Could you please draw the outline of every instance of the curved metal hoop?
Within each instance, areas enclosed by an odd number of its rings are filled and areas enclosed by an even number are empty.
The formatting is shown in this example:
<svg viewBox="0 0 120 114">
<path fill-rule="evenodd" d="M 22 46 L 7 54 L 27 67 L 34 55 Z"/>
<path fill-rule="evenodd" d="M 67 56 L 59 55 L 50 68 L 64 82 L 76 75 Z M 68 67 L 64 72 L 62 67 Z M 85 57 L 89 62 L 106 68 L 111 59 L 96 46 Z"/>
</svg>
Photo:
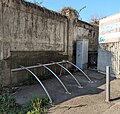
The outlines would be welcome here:
<svg viewBox="0 0 120 114">
<path fill-rule="evenodd" d="M 81 72 L 82 72 L 87 79 L 91 82 L 94 82 L 87 76 L 88 75 L 84 72 L 78 67 L 74 64 L 72 62 L 66 61 L 68 63 L 75 67 Z"/>
<path fill-rule="evenodd" d="M 79 82 L 69 70 L 60 64 L 58 63 L 56 63 L 57 65 L 61 67 L 70 74 L 77 83 L 79 88 L 83 88 Z"/>
<path fill-rule="evenodd" d="M 32 74 L 37 80 L 44 90 L 47 95 L 49 99 L 51 104 L 52 104 L 52 100 L 48 92 L 43 84 L 38 78 L 35 74 L 36 73 L 34 73 L 30 70 L 27 68 L 23 66 L 20 67 Z"/>
<path fill-rule="evenodd" d="M 65 90 L 67 94 L 71 94 L 68 90 L 64 84 L 56 74 L 48 67 L 44 65 L 40 64 L 38 65 L 42 66 L 52 73 L 57 79 L 61 84 Z"/>
</svg>

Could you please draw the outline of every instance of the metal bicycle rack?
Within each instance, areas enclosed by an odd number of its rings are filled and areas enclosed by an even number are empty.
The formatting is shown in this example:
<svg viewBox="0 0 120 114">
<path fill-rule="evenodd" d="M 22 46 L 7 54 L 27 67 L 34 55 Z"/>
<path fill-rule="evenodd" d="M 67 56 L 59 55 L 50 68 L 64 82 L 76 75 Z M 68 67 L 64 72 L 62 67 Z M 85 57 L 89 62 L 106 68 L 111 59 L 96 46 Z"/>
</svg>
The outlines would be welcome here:
<svg viewBox="0 0 120 114">
<path fill-rule="evenodd" d="M 44 90 L 47 95 L 49 99 L 51 104 L 52 104 L 52 100 L 47 90 L 43 84 L 35 74 L 36 73 L 34 73 L 30 70 L 27 68 L 23 66 L 21 66 L 22 68 L 32 74 L 37 80 Z"/>
<path fill-rule="evenodd" d="M 78 84 L 78 88 L 83 88 L 79 82 L 69 70 L 59 63 L 54 63 L 61 67 L 70 74 L 77 83 Z"/>
<path fill-rule="evenodd" d="M 89 80 L 89 82 L 93 83 L 93 81 L 88 77 L 86 73 L 81 70 L 83 69 L 81 69 L 71 62 L 69 61 L 65 61 L 75 67 L 81 72 L 83 73 L 85 77 Z"/>
<path fill-rule="evenodd" d="M 94 82 L 87 76 L 88 75 L 84 73 L 81 69 L 71 62 L 63 60 L 64 61 L 58 62 L 54 62 L 47 64 L 39 64 L 32 66 L 25 67 L 23 66 L 19 66 L 22 68 L 11 69 L 11 72 L 22 71 L 20 70 L 25 70 L 32 74 L 36 79 L 42 87 L 48 97 L 50 101 L 51 104 L 52 102 L 52 100 L 47 90 L 43 84 L 40 80 L 35 73 L 34 73 L 29 69 L 43 67 L 53 74 L 57 80 L 58 80 L 65 90 L 67 94 L 71 94 L 66 87 L 59 77 L 55 74 L 56 73 L 52 71 L 48 66 L 53 65 L 57 65 L 61 67 L 63 69 L 69 73 L 76 82 L 77 83 L 79 88 L 82 88 L 81 84 L 79 82 L 75 77 L 67 68 L 60 64 L 65 63 L 67 63 L 73 66 L 81 72 L 82 72 L 87 79 L 91 82 Z"/>
<path fill-rule="evenodd" d="M 68 90 L 64 84 L 56 74 L 48 67 L 44 65 L 40 64 L 38 65 L 42 66 L 52 73 L 57 79 L 61 84 L 65 90 L 67 94 L 71 94 Z"/>
</svg>

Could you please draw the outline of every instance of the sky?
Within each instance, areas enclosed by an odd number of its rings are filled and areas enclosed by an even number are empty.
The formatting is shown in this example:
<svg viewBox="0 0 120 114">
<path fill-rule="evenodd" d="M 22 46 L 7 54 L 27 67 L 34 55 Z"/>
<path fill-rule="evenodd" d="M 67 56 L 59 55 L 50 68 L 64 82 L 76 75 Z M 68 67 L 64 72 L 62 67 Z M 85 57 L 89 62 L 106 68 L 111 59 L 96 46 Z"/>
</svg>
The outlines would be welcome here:
<svg viewBox="0 0 120 114">
<path fill-rule="evenodd" d="M 42 2 L 41 6 L 42 6 L 54 11 L 60 12 L 61 9 L 65 7 L 71 7 L 79 11 L 79 10 L 85 6 L 87 7 L 83 9 L 80 13 L 80 19 L 84 21 L 90 21 L 90 19 L 94 17 L 101 18 L 103 17 L 112 15 L 120 12 L 120 0 L 37 0 L 35 1 Z M 26 0 L 32 2 L 35 0 Z"/>
</svg>

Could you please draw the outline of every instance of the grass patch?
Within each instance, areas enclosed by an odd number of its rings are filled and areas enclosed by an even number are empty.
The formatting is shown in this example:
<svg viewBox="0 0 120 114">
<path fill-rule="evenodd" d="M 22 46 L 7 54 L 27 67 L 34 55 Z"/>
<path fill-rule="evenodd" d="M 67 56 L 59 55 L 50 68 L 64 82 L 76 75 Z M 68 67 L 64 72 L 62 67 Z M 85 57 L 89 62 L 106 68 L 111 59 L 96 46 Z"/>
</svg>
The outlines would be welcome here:
<svg viewBox="0 0 120 114">
<path fill-rule="evenodd" d="M 16 103 L 15 99 L 10 97 L 9 95 L 5 94 L 1 95 L 0 96 L 0 114 L 46 114 L 47 110 L 47 106 L 49 101 L 48 98 L 44 98 L 36 97 L 32 99 L 27 103 L 26 103 L 24 107 L 21 106 L 17 104 Z"/>
</svg>

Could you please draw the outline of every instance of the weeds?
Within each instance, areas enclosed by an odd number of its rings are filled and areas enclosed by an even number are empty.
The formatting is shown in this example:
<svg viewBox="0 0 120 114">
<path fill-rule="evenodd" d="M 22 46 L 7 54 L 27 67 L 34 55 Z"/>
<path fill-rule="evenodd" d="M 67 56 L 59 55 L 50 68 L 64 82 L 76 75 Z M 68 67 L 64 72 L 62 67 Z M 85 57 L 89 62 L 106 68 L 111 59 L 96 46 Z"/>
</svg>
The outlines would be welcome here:
<svg viewBox="0 0 120 114">
<path fill-rule="evenodd" d="M 46 107 L 48 103 L 48 98 L 42 98 L 44 99 L 37 97 L 36 97 L 30 100 L 25 106 L 26 107 L 21 107 L 20 105 L 16 104 L 16 103 L 15 99 L 10 97 L 9 95 L 5 94 L 4 95 L 0 95 L 0 114 L 45 114 L 47 111 L 47 107 Z"/>
<path fill-rule="evenodd" d="M 25 108 L 27 110 L 26 113 L 27 114 L 45 114 L 47 111 L 47 107 L 46 107 L 48 103 L 49 99 L 48 101 L 48 98 L 44 98 L 42 99 L 38 97 L 36 97 L 34 98 L 28 102 Z"/>
<path fill-rule="evenodd" d="M 15 112 L 18 111 L 18 109 L 16 105 L 15 99 L 12 98 L 6 94 L 2 95 L 0 95 L 0 114 L 15 114 L 13 112 L 17 113 Z"/>
</svg>

